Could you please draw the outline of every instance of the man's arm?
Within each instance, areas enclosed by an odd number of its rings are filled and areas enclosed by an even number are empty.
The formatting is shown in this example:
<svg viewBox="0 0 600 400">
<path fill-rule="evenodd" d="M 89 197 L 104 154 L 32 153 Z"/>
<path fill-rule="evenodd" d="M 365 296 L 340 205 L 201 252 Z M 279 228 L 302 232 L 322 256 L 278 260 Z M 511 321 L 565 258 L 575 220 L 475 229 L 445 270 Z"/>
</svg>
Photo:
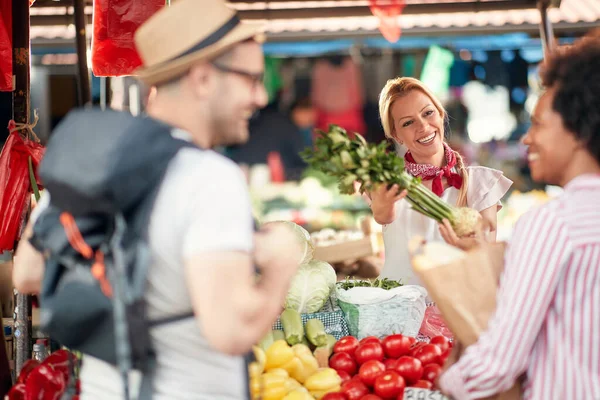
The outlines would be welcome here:
<svg viewBox="0 0 600 400">
<path fill-rule="evenodd" d="M 193 307 L 206 338 L 216 349 L 228 354 L 244 354 L 268 332 L 280 313 L 292 278 L 298 266 L 300 254 L 292 234 L 282 229 L 274 229 L 273 231 L 256 235 L 256 258 L 261 270 L 261 278 L 257 281 L 251 256 L 242 252 L 214 252 L 201 254 L 186 260 L 186 276 L 188 280 Z"/>
<path fill-rule="evenodd" d="M 555 293 L 562 268 L 568 261 L 571 248 L 566 228 L 547 208 L 541 208 L 525 215 L 517 224 L 508 253 L 503 277 L 499 292 L 496 311 L 489 323 L 488 330 L 481 335 L 477 343 L 467 348 L 464 355 L 440 379 L 440 385 L 443 391 L 458 399 L 484 398 L 509 389 L 526 369 L 531 352 Z"/>
<path fill-rule="evenodd" d="M 15 287 L 20 293 L 27 294 L 35 294 L 40 292 L 44 271 L 44 261 L 43 257 L 29 242 L 33 229 L 32 227 L 33 223 L 30 219 L 19 243 L 15 255 L 13 265 L 13 283 Z"/>
<path fill-rule="evenodd" d="M 299 247 L 293 233 L 280 226 L 269 226 L 267 231 L 254 234 L 250 199 L 244 176 L 236 166 L 219 160 L 200 159 L 184 179 L 176 184 L 174 196 L 180 199 L 185 195 L 179 214 L 184 229 L 181 244 L 187 288 L 198 323 L 211 346 L 227 354 L 244 354 L 268 332 L 281 311 L 290 282 L 297 269 L 301 256 Z M 260 280 L 255 274 L 255 264 L 260 270 Z M 191 191 L 190 186 L 199 189 Z M 201 185 L 191 184 L 200 181 Z M 173 221 L 176 226 L 180 221 Z"/>
<path fill-rule="evenodd" d="M 48 191 L 44 191 L 38 203 L 30 214 L 30 218 L 23 233 L 15 254 L 13 265 L 13 283 L 15 287 L 20 293 L 27 294 L 35 294 L 41 292 L 41 285 L 44 273 L 45 262 L 43 256 L 33 247 L 29 241 L 33 234 L 33 226 L 39 216 L 50 204 L 50 195 Z"/>
</svg>

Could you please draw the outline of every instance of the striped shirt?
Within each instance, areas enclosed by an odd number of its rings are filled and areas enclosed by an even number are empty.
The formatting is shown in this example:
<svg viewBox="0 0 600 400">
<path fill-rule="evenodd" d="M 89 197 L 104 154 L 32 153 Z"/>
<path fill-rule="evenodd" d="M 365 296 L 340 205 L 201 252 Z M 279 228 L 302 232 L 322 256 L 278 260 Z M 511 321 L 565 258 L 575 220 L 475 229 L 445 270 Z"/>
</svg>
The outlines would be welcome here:
<svg viewBox="0 0 600 400">
<path fill-rule="evenodd" d="M 560 197 L 524 215 L 517 223 L 506 258 L 506 263 L 497 298 L 497 309 L 489 324 L 489 328 L 439 380 L 443 391 L 458 400 L 482 398 L 507 390 L 523 375 L 524 400 L 600 400 L 600 175 L 582 175 L 569 182 Z"/>
</svg>

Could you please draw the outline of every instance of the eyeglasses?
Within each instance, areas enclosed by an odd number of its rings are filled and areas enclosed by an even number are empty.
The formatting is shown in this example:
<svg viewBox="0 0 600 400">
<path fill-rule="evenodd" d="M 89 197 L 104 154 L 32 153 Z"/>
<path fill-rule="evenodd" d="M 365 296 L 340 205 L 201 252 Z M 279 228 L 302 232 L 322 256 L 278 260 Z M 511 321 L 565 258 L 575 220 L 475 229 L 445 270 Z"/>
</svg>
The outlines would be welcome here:
<svg viewBox="0 0 600 400">
<path fill-rule="evenodd" d="M 247 79 L 251 82 L 253 90 L 260 85 L 262 85 L 264 81 L 264 72 L 260 73 L 253 73 L 246 71 L 228 67 L 214 63 L 212 65 L 218 70 L 225 73 L 235 74 L 236 75 L 241 76 Z"/>
</svg>

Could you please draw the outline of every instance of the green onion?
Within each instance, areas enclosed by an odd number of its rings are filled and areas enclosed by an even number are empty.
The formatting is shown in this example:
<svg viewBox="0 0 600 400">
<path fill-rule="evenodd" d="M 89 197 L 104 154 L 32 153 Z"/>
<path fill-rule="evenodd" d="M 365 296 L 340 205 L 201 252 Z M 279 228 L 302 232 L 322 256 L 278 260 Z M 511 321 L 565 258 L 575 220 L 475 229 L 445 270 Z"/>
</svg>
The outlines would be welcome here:
<svg viewBox="0 0 600 400">
<path fill-rule="evenodd" d="M 420 179 L 412 176 L 405 171 L 404 160 L 393 151 L 389 151 L 388 145 L 385 141 L 377 145 L 368 143 L 361 135 L 355 134 L 355 138 L 351 139 L 343 128 L 332 124 L 327 132 L 320 131 L 313 148 L 306 150 L 300 154 L 312 169 L 318 170 L 337 179 L 340 192 L 346 194 L 355 194 L 354 183 L 358 181 L 360 193 L 373 190 L 380 184 L 385 184 L 389 187 L 397 183 L 401 190 L 407 190 L 408 194 L 406 199 L 411 205 L 412 209 L 439 222 L 446 218 L 450 223 L 459 237 L 470 235 L 476 231 L 476 227 L 480 222 L 480 216 L 478 212 L 469 208 L 457 208 L 449 205 L 422 184 Z"/>
</svg>

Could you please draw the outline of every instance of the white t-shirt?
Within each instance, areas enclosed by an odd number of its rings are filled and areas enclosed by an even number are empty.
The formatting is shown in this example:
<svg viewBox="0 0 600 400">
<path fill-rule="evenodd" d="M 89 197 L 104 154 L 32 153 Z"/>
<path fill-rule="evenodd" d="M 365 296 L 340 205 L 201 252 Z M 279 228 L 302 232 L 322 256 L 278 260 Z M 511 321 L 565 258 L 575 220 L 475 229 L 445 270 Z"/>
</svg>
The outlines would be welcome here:
<svg viewBox="0 0 600 400">
<path fill-rule="evenodd" d="M 253 225 L 250 200 L 245 179 L 242 172 L 235 163 L 213 151 L 183 147 L 171 162 L 157 197 L 150 221 L 149 236 L 153 262 L 149 270 L 147 292 L 148 316 L 151 320 L 190 312 L 192 308 L 183 265 L 184 258 L 207 251 L 253 251 Z M 245 398 L 244 365 L 243 358 L 225 355 L 212 348 L 205 339 L 195 317 L 152 328 L 151 335 L 157 356 L 154 400 L 240 400 Z M 122 381 L 115 367 L 100 360 L 84 355 L 81 373 L 82 400 L 108 399 L 123 400 Z M 139 374 L 131 374 L 131 392 L 139 381 Z M 213 268 L 213 265 L 203 265 L 198 268 Z M 174 136 L 182 137 L 182 131 L 177 131 Z"/>
<path fill-rule="evenodd" d="M 427 241 L 445 241 L 439 232 L 438 222 L 411 209 L 409 202 L 403 199 L 395 203 L 395 219 L 392 223 L 383 226 L 383 234 L 385 253 L 385 263 L 381 276 L 396 280 L 402 279 L 404 284 L 420 284 L 419 280 L 412 270 L 409 257 L 408 246 L 410 239 L 417 235 L 424 237 Z M 500 201 L 513 183 L 500 171 L 480 166 L 467 167 L 469 175 L 467 193 L 467 206 L 480 212 L 497 204 L 501 208 Z M 441 197 L 447 204 L 455 205 L 458 198 L 459 190 L 453 187 L 447 187 Z"/>
</svg>

